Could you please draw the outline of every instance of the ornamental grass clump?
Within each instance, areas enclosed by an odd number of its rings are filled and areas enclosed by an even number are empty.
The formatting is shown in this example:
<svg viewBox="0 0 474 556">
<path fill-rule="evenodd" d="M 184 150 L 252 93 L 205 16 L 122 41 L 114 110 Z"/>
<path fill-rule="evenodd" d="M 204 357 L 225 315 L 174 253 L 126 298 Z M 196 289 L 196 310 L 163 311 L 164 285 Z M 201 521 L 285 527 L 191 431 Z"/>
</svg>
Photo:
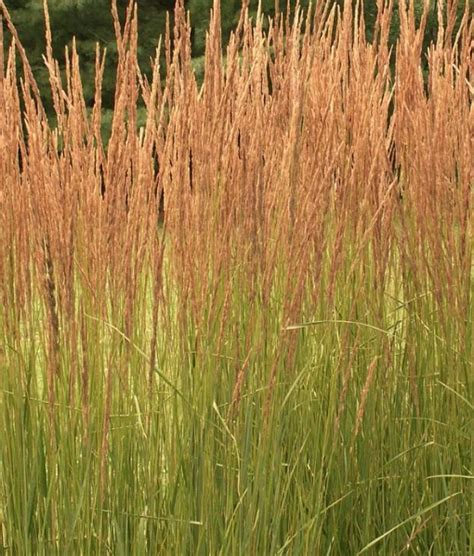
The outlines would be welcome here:
<svg viewBox="0 0 474 556">
<path fill-rule="evenodd" d="M 93 106 L 86 105 L 75 42 L 65 53 L 64 69 L 53 56 L 52 35 L 45 1 L 46 63 L 56 117 L 46 115 L 41 94 L 4 2 L 0 0 L 3 22 L 0 59 L 0 537 L 2 550 L 11 554 L 186 553 L 231 554 L 468 554 L 474 533 L 473 458 L 473 408 L 472 123 L 472 13 L 467 1 L 460 26 L 453 19 L 458 2 L 439 5 L 439 34 L 426 53 L 422 50 L 428 5 L 417 19 L 413 1 L 399 3 L 400 35 L 393 50 L 388 46 L 393 3 L 380 0 L 373 41 L 367 42 L 362 7 L 321 2 L 305 13 L 298 7 L 267 21 L 261 11 L 252 19 L 245 0 L 237 26 L 225 48 L 222 44 L 219 1 L 215 0 L 207 36 L 203 82 L 197 82 L 191 61 L 191 21 L 180 0 L 147 74 L 137 66 L 137 5 L 131 1 L 123 23 L 112 0 L 118 56 L 114 109 L 109 142 L 103 141 L 101 94 L 106 52 L 97 46 Z M 145 125 L 138 125 L 137 105 L 146 107 Z M 421 71 L 425 53 L 429 71 Z"/>
</svg>

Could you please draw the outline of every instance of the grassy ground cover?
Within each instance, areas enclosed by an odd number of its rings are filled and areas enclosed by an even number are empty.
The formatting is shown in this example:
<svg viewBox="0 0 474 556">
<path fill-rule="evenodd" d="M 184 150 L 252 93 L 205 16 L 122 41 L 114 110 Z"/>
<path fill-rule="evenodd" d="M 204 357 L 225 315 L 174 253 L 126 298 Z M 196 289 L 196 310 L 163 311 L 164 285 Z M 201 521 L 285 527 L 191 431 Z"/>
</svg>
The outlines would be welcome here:
<svg viewBox="0 0 474 556">
<path fill-rule="evenodd" d="M 245 8 L 223 58 L 217 1 L 207 37 L 203 84 L 197 85 L 191 59 L 189 22 L 179 2 L 174 26 L 159 45 L 167 53 L 166 82 L 161 83 L 157 54 L 151 83 L 137 69 L 138 33 L 133 5 L 123 26 L 115 18 L 119 61 L 111 137 L 106 147 L 101 136 L 101 87 L 104 53 L 97 51 L 95 104 L 91 112 L 83 101 L 79 60 L 74 50 L 67 52 L 67 73 L 61 76 L 53 55 L 46 11 L 47 63 L 56 113 L 54 127 L 48 121 L 24 51 L 18 41 L 0 52 L 0 549 L 7 554 L 470 554 L 474 530 L 472 187 L 472 26 L 468 3 L 459 33 L 453 37 L 453 2 L 446 15 L 440 8 L 440 33 L 429 51 L 429 81 L 423 80 L 421 50 L 425 20 L 416 21 L 412 3 L 400 8 L 401 34 L 394 54 L 387 47 L 392 4 L 381 2 L 374 42 L 367 43 L 359 8 L 327 9 L 323 3 L 309 13 L 274 19 L 264 33 L 260 16 L 250 21 Z M 144 126 L 136 126 L 139 100 L 147 106 Z M 2 1 L 4 24 L 15 34 Z M 396 53 L 395 75 L 390 72 L 390 57 Z"/>
</svg>

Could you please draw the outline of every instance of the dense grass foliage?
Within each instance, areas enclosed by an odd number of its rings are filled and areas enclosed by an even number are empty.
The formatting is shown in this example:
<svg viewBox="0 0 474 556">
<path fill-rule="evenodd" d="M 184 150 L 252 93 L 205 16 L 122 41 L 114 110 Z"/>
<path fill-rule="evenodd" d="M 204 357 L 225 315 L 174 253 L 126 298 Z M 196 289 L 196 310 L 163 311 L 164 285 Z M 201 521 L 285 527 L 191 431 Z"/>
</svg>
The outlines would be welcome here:
<svg viewBox="0 0 474 556">
<path fill-rule="evenodd" d="M 50 125 L 25 52 L 18 41 L 0 55 L 0 549 L 8 554 L 470 554 L 474 525 L 472 186 L 473 182 L 472 21 L 467 2 L 459 33 L 453 34 L 456 3 L 439 12 L 439 32 L 428 53 L 428 80 L 421 71 L 425 18 L 416 24 L 412 2 L 401 9 L 395 73 L 391 74 L 388 41 L 392 4 L 380 1 L 374 42 L 367 43 L 360 9 L 319 7 L 288 19 L 277 15 L 264 30 L 262 18 L 249 19 L 245 7 L 223 57 L 219 4 L 216 0 L 207 37 L 202 88 L 197 84 L 192 66 L 189 23 L 181 3 L 176 10 L 174 24 L 158 47 L 152 81 L 144 78 L 136 64 L 138 37 L 136 13 L 131 5 L 123 27 L 115 10 L 118 63 L 111 137 L 106 148 L 101 135 L 101 89 L 105 53 L 97 49 L 94 110 L 85 109 L 78 54 L 68 50 L 65 75 L 53 57 L 47 17 L 45 58 L 58 125 Z M 146 104 L 146 123 L 137 126 L 138 102 Z M 160 80 L 160 50 L 165 53 L 167 81 Z M 2 1 L 4 23 L 16 34 Z"/>
</svg>

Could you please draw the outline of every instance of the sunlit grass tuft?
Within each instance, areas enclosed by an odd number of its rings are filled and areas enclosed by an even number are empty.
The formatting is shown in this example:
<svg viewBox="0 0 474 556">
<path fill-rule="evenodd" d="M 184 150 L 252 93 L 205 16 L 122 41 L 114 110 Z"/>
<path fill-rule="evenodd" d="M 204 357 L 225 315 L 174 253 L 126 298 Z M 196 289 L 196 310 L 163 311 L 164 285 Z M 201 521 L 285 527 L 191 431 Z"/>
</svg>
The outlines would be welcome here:
<svg viewBox="0 0 474 556">
<path fill-rule="evenodd" d="M 10 554 L 362 554 L 469 554 L 474 530 L 472 482 L 474 461 L 472 351 L 472 70 L 469 51 L 473 25 L 468 3 L 459 34 L 454 39 L 441 25 L 437 42 L 430 47 L 428 84 L 421 71 L 424 18 L 417 29 L 412 10 L 402 6 L 394 76 L 387 45 L 392 6 L 381 3 L 376 41 L 367 44 L 359 9 L 318 6 L 306 15 L 296 9 L 291 20 L 278 16 L 264 32 L 261 16 L 252 22 L 245 9 L 224 54 L 221 47 L 219 3 L 215 2 L 199 84 L 191 58 L 190 25 L 180 1 L 173 25 L 158 47 L 150 82 L 137 68 L 138 29 L 133 4 L 122 27 L 112 1 L 119 57 L 114 111 L 107 145 L 102 135 L 101 85 L 105 53 L 97 49 L 94 107 L 85 107 L 79 60 L 74 48 L 67 53 L 65 76 L 52 56 L 51 35 L 46 14 L 47 63 L 56 113 L 53 125 L 47 118 L 26 57 L 17 41 L 0 56 L 0 544 Z M 160 50 L 166 59 L 166 81 L 160 81 Z M 15 34 L 4 4 L 0 2 L 8 32 Z"/>
</svg>

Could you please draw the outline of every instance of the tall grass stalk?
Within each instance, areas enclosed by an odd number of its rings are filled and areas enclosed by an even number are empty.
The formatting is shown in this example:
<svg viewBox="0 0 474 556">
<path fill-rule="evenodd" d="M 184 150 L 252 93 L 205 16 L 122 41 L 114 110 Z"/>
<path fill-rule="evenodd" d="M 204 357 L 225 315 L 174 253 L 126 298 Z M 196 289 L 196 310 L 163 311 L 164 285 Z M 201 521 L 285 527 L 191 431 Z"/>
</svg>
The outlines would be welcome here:
<svg viewBox="0 0 474 556">
<path fill-rule="evenodd" d="M 387 43 L 393 4 L 380 0 L 375 39 L 367 43 L 361 6 L 319 4 L 305 14 L 296 6 L 290 18 L 279 13 L 265 27 L 262 13 L 251 19 L 245 2 L 236 29 L 223 51 L 219 2 L 215 0 L 207 39 L 203 83 L 196 82 L 191 59 L 190 22 L 181 0 L 153 59 L 151 79 L 137 67 L 137 8 L 132 2 L 122 23 L 112 1 L 118 56 L 114 114 L 108 144 L 101 136 L 101 87 L 106 53 L 97 47 L 94 105 L 86 106 L 75 44 L 67 51 L 64 71 L 53 57 L 52 36 L 45 2 L 46 54 L 55 113 L 54 126 L 48 120 L 34 76 L 5 6 L 0 0 L 4 24 L 0 46 L 0 548 L 6 554 L 468 554 L 472 549 L 474 518 L 472 188 L 473 184 L 472 15 L 468 2 L 456 37 L 444 24 L 441 6 L 438 38 L 429 48 L 427 81 L 421 70 L 426 9 L 420 21 L 415 18 L 413 1 L 400 3 L 400 36 L 393 53 Z M 137 127 L 137 104 L 146 105 L 146 124 Z"/>
</svg>

